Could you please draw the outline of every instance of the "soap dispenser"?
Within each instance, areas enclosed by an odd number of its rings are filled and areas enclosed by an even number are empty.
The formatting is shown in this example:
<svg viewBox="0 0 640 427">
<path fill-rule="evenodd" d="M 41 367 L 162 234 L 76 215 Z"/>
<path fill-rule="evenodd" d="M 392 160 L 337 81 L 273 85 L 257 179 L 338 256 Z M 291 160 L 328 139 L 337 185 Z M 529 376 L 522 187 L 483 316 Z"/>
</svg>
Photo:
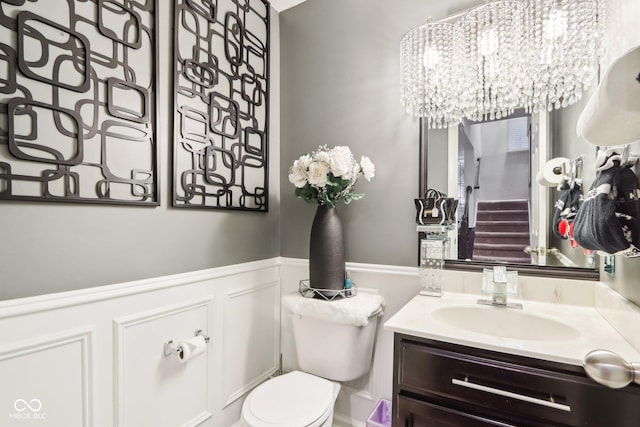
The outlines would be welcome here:
<svg viewBox="0 0 640 427">
<path fill-rule="evenodd" d="M 492 279 L 493 285 L 492 300 L 493 304 L 506 305 L 507 297 L 507 278 L 506 267 L 502 266 L 493 266 L 493 272 Z"/>
</svg>

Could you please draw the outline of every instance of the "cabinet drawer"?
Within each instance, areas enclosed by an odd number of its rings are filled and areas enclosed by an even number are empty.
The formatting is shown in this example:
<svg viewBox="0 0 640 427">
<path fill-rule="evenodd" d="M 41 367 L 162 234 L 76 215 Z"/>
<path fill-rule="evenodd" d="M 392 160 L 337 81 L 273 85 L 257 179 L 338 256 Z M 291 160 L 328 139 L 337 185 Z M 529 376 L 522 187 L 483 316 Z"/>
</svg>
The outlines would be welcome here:
<svg viewBox="0 0 640 427">
<path fill-rule="evenodd" d="M 410 392 L 458 402 L 465 406 L 471 405 L 476 413 L 506 420 L 531 420 L 531 425 L 548 423 L 552 425 L 581 426 L 638 426 L 640 418 L 640 393 L 626 393 L 601 387 L 585 377 L 465 354 L 440 348 L 428 347 L 418 342 L 402 341 L 399 355 L 400 361 L 397 380 L 399 387 Z"/>
<path fill-rule="evenodd" d="M 401 418 L 396 425 L 407 427 L 440 427 L 463 426 L 488 426 L 515 427 L 515 425 L 478 416 L 442 406 L 429 402 L 413 399 L 403 396 L 398 396 L 396 404 Z"/>
</svg>

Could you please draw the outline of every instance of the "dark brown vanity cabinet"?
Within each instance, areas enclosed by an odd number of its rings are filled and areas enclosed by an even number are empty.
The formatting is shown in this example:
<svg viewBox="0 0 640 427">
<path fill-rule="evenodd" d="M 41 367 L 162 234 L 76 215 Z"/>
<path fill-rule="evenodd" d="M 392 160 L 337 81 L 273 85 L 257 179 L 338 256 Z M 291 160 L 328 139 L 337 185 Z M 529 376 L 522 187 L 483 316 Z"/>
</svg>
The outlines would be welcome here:
<svg viewBox="0 0 640 427">
<path fill-rule="evenodd" d="M 640 386 L 631 385 L 621 389 L 612 389 L 601 386 L 586 376 L 582 367 L 512 355 L 424 339 L 396 333 L 394 352 L 394 380 L 393 427 L 488 426 L 544 427 L 561 426 L 612 427 L 640 427 Z"/>
</svg>

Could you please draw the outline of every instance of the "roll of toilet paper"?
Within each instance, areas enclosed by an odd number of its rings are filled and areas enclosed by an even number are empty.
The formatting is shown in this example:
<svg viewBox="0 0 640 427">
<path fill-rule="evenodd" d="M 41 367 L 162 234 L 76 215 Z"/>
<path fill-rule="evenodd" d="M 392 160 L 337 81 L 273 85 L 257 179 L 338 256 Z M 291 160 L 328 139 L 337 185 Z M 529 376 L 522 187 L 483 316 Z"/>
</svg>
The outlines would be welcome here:
<svg viewBox="0 0 640 427">
<path fill-rule="evenodd" d="M 178 342 L 177 345 L 180 350 L 178 353 L 178 358 L 181 363 L 185 363 L 199 355 L 205 352 L 207 344 L 203 335 L 199 335 L 192 338 Z"/>
<path fill-rule="evenodd" d="M 542 169 L 537 172 L 536 179 L 539 184 L 548 187 L 555 187 L 561 182 L 563 175 L 563 171 L 569 171 L 570 159 L 562 157 L 557 157 L 546 162 Z"/>
</svg>

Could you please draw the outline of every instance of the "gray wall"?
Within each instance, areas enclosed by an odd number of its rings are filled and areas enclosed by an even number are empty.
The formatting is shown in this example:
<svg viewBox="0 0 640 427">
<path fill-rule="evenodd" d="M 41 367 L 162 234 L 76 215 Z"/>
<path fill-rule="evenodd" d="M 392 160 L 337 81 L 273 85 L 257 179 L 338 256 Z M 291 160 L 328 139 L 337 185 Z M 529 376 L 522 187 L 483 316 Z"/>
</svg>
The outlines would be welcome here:
<svg viewBox="0 0 640 427">
<path fill-rule="evenodd" d="M 413 266 L 417 258 L 417 239 L 413 201 L 418 191 L 418 121 L 405 114 L 399 100 L 399 45 L 402 35 L 412 27 L 423 23 L 429 15 L 437 19 L 480 2 L 476 1 L 459 2 L 456 9 L 451 9 L 451 2 L 432 2 L 421 0 L 309 0 L 280 14 L 282 90 L 281 95 L 282 224 L 282 256 L 307 258 L 308 254 L 308 237 L 315 207 L 295 198 L 293 186 L 287 180 L 286 168 L 302 153 L 311 151 L 321 144 L 348 145 L 357 156 L 368 155 L 376 165 L 376 176 L 371 182 L 359 181 L 357 190 L 366 194 L 364 199 L 338 208 L 346 230 L 345 240 L 348 261 Z M 446 158 L 440 162 L 434 158 L 429 161 L 431 168 L 446 168 Z"/>
<path fill-rule="evenodd" d="M 158 131 L 161 158 L 160 169 L 162 206 L 156 208 L 4 202 L 0 206 L 0 300 L 104 285 L 274 257 L 279 255 L 279 142 L 277 133 L 279 126 L 277 104 L 279 92 L 277 77 L 279 60 L 277 38 L 273 37 L 276 56 L 272 60 L 273 83 L 272 88 L 272 134 L 270 150 L 271 168 L 269 213 L 232 212 L 174 209 L 170 207 L 170 167 L 169 156 L 172 139 L 172 72 L 170 31 L 160 31 L 160 125 Z M 159 15 L 161 28 L 169 28 L 172 2 L 159 1 Z M 272 33 L 277 32 L 278 20 L 274 14 Z"/>
</svg>

